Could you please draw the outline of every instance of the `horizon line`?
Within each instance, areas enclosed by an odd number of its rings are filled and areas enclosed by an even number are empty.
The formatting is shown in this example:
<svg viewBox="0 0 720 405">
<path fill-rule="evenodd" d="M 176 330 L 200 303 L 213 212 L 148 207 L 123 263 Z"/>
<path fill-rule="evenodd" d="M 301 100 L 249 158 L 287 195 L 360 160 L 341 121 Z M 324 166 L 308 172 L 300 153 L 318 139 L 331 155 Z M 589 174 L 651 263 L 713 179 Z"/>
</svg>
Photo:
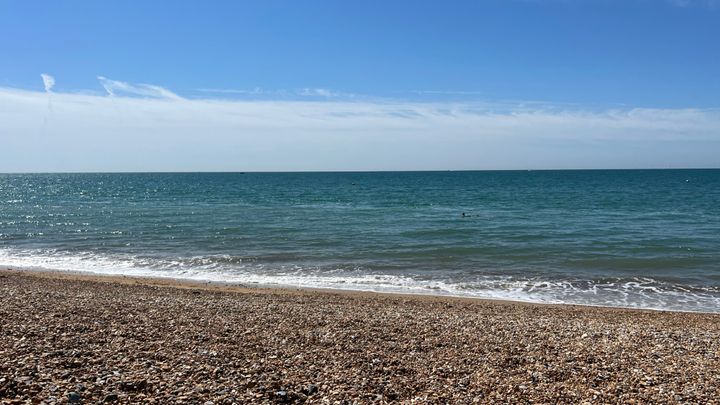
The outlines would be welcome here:
<svg viewBox="0 0 720 405">
<path fill-rule="evenodd" d="M 269 170 L 249 170 L 215 171 L 211 170 L 189 171 L 65 171 L 49 172 L 45 171 L 13 172 L 0 172 L 0 175 L 39 175 L 62 174 L 279 174 L 348 173 L 426 173 L 449 172 L 528 172 L 541 171 L 545 172 L 556 171 L 633 171 L 678 170 L 720 170 L 720 167 L 672 167 L 656 168 L 649 167 L 647 168 L 554 168 L 532 169 L 442 169 L 376 170 L 282 170 L 275 171 Z"/>
</svg>

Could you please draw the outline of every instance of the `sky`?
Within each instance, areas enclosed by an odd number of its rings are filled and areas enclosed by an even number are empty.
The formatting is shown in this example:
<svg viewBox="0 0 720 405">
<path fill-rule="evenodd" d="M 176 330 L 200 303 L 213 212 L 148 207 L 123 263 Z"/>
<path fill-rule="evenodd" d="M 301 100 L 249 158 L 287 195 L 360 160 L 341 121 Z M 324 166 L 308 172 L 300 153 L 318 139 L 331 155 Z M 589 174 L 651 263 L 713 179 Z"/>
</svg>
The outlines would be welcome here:
<svg viewBox="0 0 720 405">
<path fill-rule="evenodd" d="M 451 170 L 720 167 L 720 0 L 551 0 L 383 1 L 68 1 L 0 0 L 0 142 L 5 152 L 0 160 L 0 172 L 400 170 Z"/>
</svg>

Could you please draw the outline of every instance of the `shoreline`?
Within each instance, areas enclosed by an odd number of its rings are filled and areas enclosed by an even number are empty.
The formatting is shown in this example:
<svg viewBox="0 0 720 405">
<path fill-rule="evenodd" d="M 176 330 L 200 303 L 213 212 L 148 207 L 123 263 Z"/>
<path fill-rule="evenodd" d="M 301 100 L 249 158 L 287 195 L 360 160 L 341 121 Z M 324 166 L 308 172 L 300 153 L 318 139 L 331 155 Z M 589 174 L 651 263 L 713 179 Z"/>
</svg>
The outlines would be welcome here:
<svg viewBox="0 0 720 405">
<path fill-rule="evenodd" d="M 560 303 L 543 302 L 462 295 L 405 292 L 334 288 L 263 284 L 248 284 L 218 281 L 206 281 L 174 277 L 159 277 L 155 276 L 96 273 L 88 271 L 53 270 L 44 268 L 0 267 L 0 274 L 7 272 L 25 272 L 39 275 L 50 278 L 58 277 L 73 280 L 88 280 L 106 282 L 116 282 L 153 285 L 169 287 L 206 289 L 235 292 L 272 291 L 290 292 L 297 291 L 315 293 L 361 295 L 370 297 L 375 296 L 415 297 L 422 299 L 449 299 L 473 302 L 478 301 L 483 301 L 508 304 L 571 307 L 591 308 L 626 311 L 638 311 L 678 313 L 709 315 L 720 315 L 720 309 L 716 312 L 655 308 L 647 308 L 603 305 L 596 304 Z"/>
<path fill-rule="evenodd" d="M 383 291 L 297 286 L 288 285 L 250 284 L 216 281 L 206 281 L 172 277 L 163 277 L 132 275 L 96 273 L 85 271 L 72 271 L 14 267 L 12 268 L 0 268 L 0 275 L 6 272 L 26 273 L 52 279 L 57 278 L 71 280 L 78 280 L 168 287 L 169 288 L 186 288 L 239 293 L 262 292 L 270 293 L 275 292 L 285 293 L 300 292 L 305 293 L 334 294 L 369 297 L 380 296 L 416 299 L 446 299 L 472 302 L 483 301 L 508 304 L 554 306 L 573 306 L 597 308 L 609 308 L 646 311 L 684 312 L 695 313 L 704 313 L 702 312 L 678 311 L 637 308 L 611 307 L 579 304 L 549 303 L 515 300 L 443 294 Z"/>
</svg>

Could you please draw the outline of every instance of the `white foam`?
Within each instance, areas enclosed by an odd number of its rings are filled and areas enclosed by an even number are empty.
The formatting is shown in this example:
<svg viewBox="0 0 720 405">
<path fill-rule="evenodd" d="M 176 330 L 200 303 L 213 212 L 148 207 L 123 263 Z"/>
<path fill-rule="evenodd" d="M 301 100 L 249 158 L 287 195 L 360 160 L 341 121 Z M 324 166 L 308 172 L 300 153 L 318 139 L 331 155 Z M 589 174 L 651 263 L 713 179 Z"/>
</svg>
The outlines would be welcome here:
<svg viewBox="0 0 720 405">
<path fill-rule="evenodd" d="M 564 280 L 520 279 L 507 276 L 478 276 L 470 282 L 455 283 L 439 280 L 424 280 L 410 275 L 372 274 L 362 270 L 306 268 L 295 265 L 279 265 L 271 267 L 252 258 L 243 259 L 224 256 L 161 259 L 119 254 L 109 255 L 90 252 L 71 253 L 46 249 L 28 249 L 0 248 L 0 267 L 35 269 L 74 272 L 87 272 L 95 274 L 166 278 L 236 284 L 292 287 L 457 296 L 542 303 L 572 304 L 684 311 L 720 312 L 720 288 L 689 288 L 673 285 L 648 278 L 612 281 Z"/>
</svg>

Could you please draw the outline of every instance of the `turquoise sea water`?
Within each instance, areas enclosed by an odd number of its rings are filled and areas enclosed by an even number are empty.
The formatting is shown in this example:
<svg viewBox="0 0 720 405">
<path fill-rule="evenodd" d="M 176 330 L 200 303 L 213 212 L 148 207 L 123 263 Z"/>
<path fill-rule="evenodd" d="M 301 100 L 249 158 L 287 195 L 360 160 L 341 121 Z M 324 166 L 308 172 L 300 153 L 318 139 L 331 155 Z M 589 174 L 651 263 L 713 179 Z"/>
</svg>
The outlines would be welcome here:
<svg viewBox="0 0 720 405">
<path fill-rule="evenodd" d="M 531 171 L 327 173 L 56 174 L 0 174 L 0 266 L 184 278 L 213 281 L 473 296 L 531 301 L 720 312 L 720 170 L 621 170 L 617 171 Z"/>
</svg>

